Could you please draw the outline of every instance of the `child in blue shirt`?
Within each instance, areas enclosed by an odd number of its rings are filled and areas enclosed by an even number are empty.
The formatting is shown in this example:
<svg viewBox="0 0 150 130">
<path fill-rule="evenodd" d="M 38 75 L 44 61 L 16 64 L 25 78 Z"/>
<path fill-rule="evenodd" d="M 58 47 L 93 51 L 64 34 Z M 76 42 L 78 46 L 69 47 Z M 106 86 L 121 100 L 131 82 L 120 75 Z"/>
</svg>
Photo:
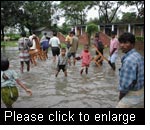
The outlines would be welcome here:
<svg viewBox="0 0 150 130">
<path fill-rule="evenodd" d="M 10 70 L 9 67 L 9 62 L 8 58 L 4 57 L 2 57 L 1 62 L 1 96 L 2 100 L 6 106 L 8 108 L 12 108 L 12 104 L 17 100 L 18 96 L 18 90 L 16 86 L 16 83 L 22 87 L 28 94 L 29 92 L 30 97 L 32 95 L 32 91 L 26 87 L 27 86 L 23 84 L 18 78 L 17 74 L 14 70 Z"/>
</svg>

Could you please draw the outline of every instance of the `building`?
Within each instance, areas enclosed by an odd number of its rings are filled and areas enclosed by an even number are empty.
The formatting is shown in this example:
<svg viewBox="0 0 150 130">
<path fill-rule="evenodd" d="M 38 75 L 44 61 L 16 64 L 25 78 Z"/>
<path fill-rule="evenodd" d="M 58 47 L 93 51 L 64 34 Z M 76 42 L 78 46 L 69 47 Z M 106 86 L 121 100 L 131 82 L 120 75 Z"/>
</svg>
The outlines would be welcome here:
<svg viewBox="0 0 150 130">
<path fill-rule="evenodd" d="M 118 36 L 124 32 L 130 32 L 134 34 L 136 36 L 144 36 L 144 30 L 145 32 L 144 27 L 145 27 L 144 23 L 112 23 L 108 24 L 102 24 L 98 25 L 99 31 L 100 31 L 108 35 L 109 37 L 111 33 L 111 31 L 115 31 L 117 35 Z M 82 36 L 83 32 L 86 32 L 86 26 L 88 25 L 78 25 L 74 27 L 74 28 L 76 35 L 80 36 L 81 34 Z"/>
<path fill-rule="evenodd" d="M 48 36 L 52 37 L 53 35 L 53 31 L 50 29 L 46 27 L 43 27 L 39 28 L 33 31 L 37 34 L 35 35 L 39 35 L 38 36 L 42 34 L 43 36 L 45 32 L 46 33 L 47 33 Z"/>
</svg>

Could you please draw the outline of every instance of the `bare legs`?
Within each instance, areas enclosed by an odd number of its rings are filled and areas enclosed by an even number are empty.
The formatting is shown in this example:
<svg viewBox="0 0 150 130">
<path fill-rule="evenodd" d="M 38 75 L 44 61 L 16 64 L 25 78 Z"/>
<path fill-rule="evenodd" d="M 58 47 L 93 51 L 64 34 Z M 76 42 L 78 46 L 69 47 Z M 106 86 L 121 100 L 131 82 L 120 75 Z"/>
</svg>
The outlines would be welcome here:
<svg viewBox="0 0 150 130">
<path fill-rule="evenodd" d="M 80 71 L 81 76 L 83 72 L 85 69 L 85 73 L 88 74 L 88 67 L 86 66 L 84 67 L 82 67 Z"/>
<path fill-rule="evenodd" d="M 21 61 L 20 64 L 21 64 L 21 68 L 20 69 L 21 73 L 23 73 L 24 67 L 24 61 Z M 30 71 L 30 61 L 25 61 L 25 62 L 27 66 L 27 71 Z"/>
</svg>

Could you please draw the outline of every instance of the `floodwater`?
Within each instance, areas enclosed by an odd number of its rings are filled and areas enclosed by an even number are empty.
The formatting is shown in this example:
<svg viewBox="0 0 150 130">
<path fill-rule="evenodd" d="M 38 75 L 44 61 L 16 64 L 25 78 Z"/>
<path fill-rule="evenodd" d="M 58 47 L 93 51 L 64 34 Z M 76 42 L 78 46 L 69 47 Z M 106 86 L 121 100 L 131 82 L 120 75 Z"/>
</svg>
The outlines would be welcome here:
<svg viewBox="0 0 150 130">
<path fill-rule="evenodd" d="M 19 74 L 20 80 L 28 86 L 32 90 L 33 94 L 32 96 L 28 96 L 28 95 L 22 88 L 18 86 L 19 92 L 20 95 L 18 99 L 13 105 L 14 108 L 114 108 L 118 101 L 118 92 L 117 88 L 118 84 L 118 70 L 121 64 L 120 61 L 122 54 L 120 52 L 116 64 L 116 71 L 113 71 L 106 61 L 103 61 L 103 65 L 101 67 L 97 67 L 94 62 L 91 62 L 88 75 L 87 76 L 84 72 L 82 76 L 80 75 L 81 61 L 77 61 L 75 66 L 68 66 L 68 77 L 64 77 L 64 73 L 61 71 L 56 79 L 55 75 L 55 71 L 56 65 L 53 63 L 52 58 L 51 49 L 48 53 L 49 58 L 45 61 L 37 60 L 37 67 L 31 64 L 31 68 L 30 72 L 26 72 L 26 65 L 23 74 L 20 73 L 20 64 L 18 56 L 18 52 L 17 48 L 10 48 L 5 50 L 5 52 L 0 53 L 8 56 L 10 60 L 10 69 L 14 69 Z M 104 49 L 104 56 L 108 58 L 108 49 Z M 91 48 L 91 54 L 94 56 L 95 51 Z M 79 55 L 82 49 L 78 49 L 77 55 Z M 1 101 L 1 107 L 4 108 L 4 105 Z"/>
</svg>

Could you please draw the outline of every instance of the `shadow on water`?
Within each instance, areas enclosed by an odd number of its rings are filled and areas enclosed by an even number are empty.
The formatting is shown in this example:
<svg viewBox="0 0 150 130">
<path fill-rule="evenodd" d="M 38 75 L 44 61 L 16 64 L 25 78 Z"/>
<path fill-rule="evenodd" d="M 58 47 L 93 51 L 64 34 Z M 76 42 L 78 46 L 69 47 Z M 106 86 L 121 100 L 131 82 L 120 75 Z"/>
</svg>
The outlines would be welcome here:
<svg viewBox="0 0 150 130">
<path fill-rule="evenodd" d="M 20 65 L 18 55 L 19 53 L 17 49 L 16 50 L 12 49 L 13 50 L 5 50 L 5 54 L 1 52 L 1 56 L 4 55 L 8 56 L 10 60 L 10 69 L 14 69 L 18 74 L 21 80 L 32 90 L 33 94 L 30 98 L 24 90 L 18 87 L 20 95 L 18 99 L 13 106 L 16 108 L 111 108 L 115 107 L 118 101 L 118 93 L 117 89 L 118 83 L 118 70 L 121 64 L 120 61 L 120 56 L 117 60 L 116 68 L 117 68 L 115 72 L 112 70 L 106 61 L 104 61 L 102 66 L 98 67 L 92 62 L 90 66 L 88 76 L 84 72 L 82 76 L 80 75 L 81 61 L 77 61 L 75 66 L 68 66 L 68 77 L 64 77 L 64 73 L 61 71 L 56 79 L 55 72 L 56 64 L 52 62 L 52 55 L 50 50 L 49 53 L 49 58 L 45 61 L 37 60 L 37 66 L 31 65 L 31 71 L 27 72 L 25 71 L 22 75 L 20 72 Z M 104 52 L 107 58 L 108 52 Z M 1 103 L 1 107 L 5 107 L 3 103 Z M 79 50 L 78 53 L 79 54 L 81 50 Z"/>
</svg>

